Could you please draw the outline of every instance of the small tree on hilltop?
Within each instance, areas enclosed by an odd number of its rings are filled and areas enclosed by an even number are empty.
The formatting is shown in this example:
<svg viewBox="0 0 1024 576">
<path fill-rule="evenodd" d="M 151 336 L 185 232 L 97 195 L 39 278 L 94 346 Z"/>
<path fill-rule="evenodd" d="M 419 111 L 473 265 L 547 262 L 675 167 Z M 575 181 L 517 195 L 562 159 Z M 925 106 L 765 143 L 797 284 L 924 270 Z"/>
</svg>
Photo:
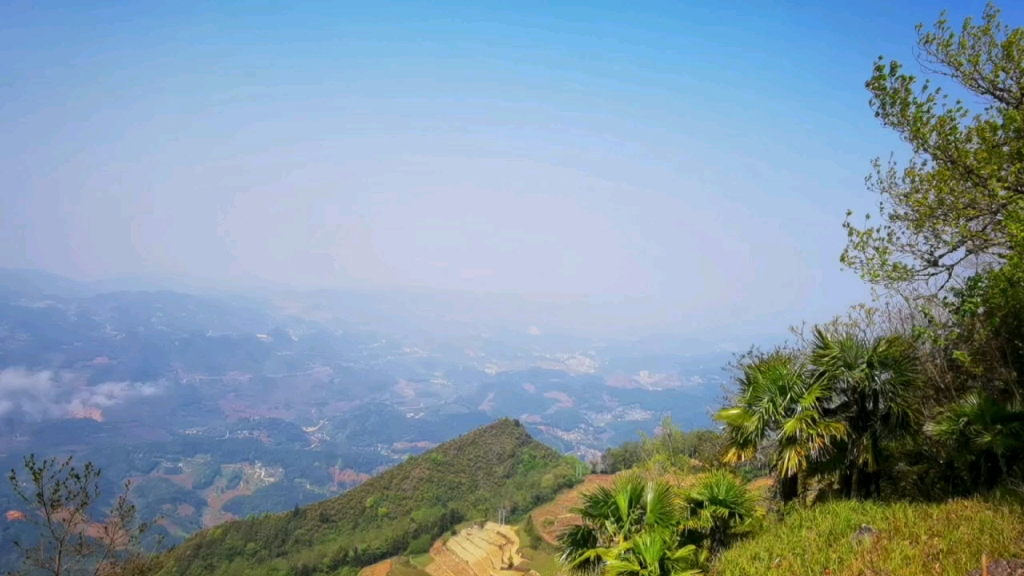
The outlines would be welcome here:
<svg viewBox="0 0 1024 576">
<path fill-rule="evenodd" d="M 8 572 L 8 576 L 43 574 L 55 576 L 124 576 L 146 574 L 152 569 L 152 559 L 142 551 L 142 539 L 150 525 L 138 522 L 136 509 L 129 499 L 129 482 L 125 483 L 123 490 L 101 521 L 94 521 L 89 512 L 99 503 L 101 470 L 88 461 L 80 469 L 72 465 L 72 457 L 62 460 L 53 457 L 39 462 L 33 454 L 24 458 L 24 472 L 10 471 L 9 480 L 14 491 L 27 507 L 25 519 L 37 528 L 38 541 L 31 545 L 15 542 L 23 557 L 21 570 Z"/>
</svg>

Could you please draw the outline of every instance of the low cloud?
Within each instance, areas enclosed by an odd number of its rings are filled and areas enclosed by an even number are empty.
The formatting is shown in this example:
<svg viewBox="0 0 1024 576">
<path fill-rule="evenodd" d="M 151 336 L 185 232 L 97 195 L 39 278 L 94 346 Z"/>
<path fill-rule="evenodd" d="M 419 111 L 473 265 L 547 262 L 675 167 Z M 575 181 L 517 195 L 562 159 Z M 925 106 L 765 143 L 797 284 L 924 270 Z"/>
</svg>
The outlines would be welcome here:
<svg viewBox="0 0 1024 576">
<path fill-rule="evenodd" d="M 0 418 L 14 417 L 37 421 L 78 416 L 99 411 L 135 398 L 150 396 L 159 393 L 159 388 L 152 383 L 108 382 L 93 386 L 87 385 L 82 377 L 71 373 L 48 371 L 30 371 L 23 368 L 7 368 L 0 371 Z"/>
</svg>

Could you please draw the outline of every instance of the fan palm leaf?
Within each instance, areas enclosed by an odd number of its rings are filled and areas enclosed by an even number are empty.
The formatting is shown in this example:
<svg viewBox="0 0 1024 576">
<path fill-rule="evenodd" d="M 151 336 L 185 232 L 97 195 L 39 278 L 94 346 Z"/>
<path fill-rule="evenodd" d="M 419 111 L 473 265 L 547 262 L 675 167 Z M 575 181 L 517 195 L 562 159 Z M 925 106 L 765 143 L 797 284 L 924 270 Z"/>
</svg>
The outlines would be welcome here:
<svg viewBox="0 0 1024 576">
<path fill-rule="evenodd" d="M 727 448 L 723 459 L 729 463 L 741 462 L 752 457 L 761 446 L 770 443 L 776 447 L 772 461 L 777 475 L 781 478 L 794 478 L 808 467 L 810 463 L 824 459 L 829 455 L 834 441 L 846 437 L 845 424 L 826 417 L 822 410 L 832 393 L 830 380 L 814 379 L 810 368 L 796 355 L 778 351 L 746 364 L 738 382 L 740 389 L 735 404 L 719 411 L 714 417 L 725 424 Z M 783 497 L 789 499 L 796 494 L 783 489 Z"/>
<path fill-rule="evenodd" d="M 955 448 L 970 461 L 978 462 L 983 466 L 986 459 L 998 461 L 997 477 L 1010 472 L 1009 467 L 1024 456 L 1024 408 L 1019 401 L 1002 402 L 983 392 L 975 391 L 945 409 L 925 427 L 926 432 L 938 440 Z M 1000 480 L 992 477 L 985 479 L 990 484 Z"/>
</svg>

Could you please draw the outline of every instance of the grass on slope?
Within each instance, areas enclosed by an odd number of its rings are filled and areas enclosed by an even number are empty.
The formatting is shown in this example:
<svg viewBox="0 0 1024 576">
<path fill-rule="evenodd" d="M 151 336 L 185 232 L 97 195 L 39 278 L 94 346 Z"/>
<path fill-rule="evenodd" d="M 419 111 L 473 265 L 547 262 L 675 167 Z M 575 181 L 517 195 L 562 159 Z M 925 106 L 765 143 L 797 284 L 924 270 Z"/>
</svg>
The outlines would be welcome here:
<svg viewBox="0 0 1024 576">
<path fill-rule="evenodd" d="M 558 551 L 557 547 L 547 542 L 544 535 L 537 529 L 535 516 L 543 509 L 547 508 L 550 504 L 534 510 L 529 515 L 517 528 L 517 533 L 520 539 L 520 547 L 519 552 L 525 561 L 524 568 L 535 571 L 541 576 L 561 576 L 564 572 L 558 561 Z M 570 492 L 577 492 L 576 487 Z M 564 496 L 564 491 L 559 500 Z"/>
<path fill-rule="evenodd" d="M 429 574 L 421 567 L 414 564 L 408 559 L 401 558 L 393 562 L 391 570 L 387 576 L 429 576 Z"/>
<path fill-rule="evenodd" d="M 998 504 L 972 499 L 933 504 L 881 503 L 846 501 L 829 502 L 793 512 L 781 520 L 772 521 L 755 535 L 733 547 L 716 560 L 712 575 L 717 576 L 743 576 L 767 574 L 793 576 L 854 576 L 865 575 L 933 576 L 946 574 L 960 576 L 980 567 L 983 552 L 991 558 L 1024 558 L 1024 509 L 1015 504 Z M 863 524 L 879 530 L 874 538 L 854 542 L 851 538 Z"/>
<path fill-rule="evenodd" d="M 361 567 L 404 552 L 415 538 L 437 538 L 462 520 L 493 515 L 498 508 L 506 508 L 514 514 L 523 513 L 554 496 L 556 492 L 574 483 L 575 463 L 533 439 L 519 423 L 505 418 L 409 459 L 340 496 L 293 512 L 256 517 L 228 523 L 199 533 L 166 555 L 161 575 L 290 574 L 301 576 L 336 573 L 346 566 Z"/>
<path fill-rule="evenodd" d="M 422 553 L 409 556 L 408 559 L 409 563 L 415 567 L 424 570 L 433 562 L 432 556 L 428 553 Z"/>
</svg>

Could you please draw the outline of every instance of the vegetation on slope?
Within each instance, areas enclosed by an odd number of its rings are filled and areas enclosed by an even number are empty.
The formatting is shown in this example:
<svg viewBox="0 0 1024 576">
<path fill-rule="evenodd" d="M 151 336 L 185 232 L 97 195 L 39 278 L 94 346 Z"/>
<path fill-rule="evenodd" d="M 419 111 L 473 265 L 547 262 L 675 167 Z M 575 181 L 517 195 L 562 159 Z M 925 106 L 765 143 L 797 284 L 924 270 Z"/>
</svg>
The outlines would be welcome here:
<svg viewBox="0 0 1024 576">
<path fill-rule="evenodd" d="M 756 536 L 737 544 L 719 556 L 711 573 L 716 576 L 746 576 L 754 574 L 774 574 L 790 576 L 897 574 L 904 576 L 931 576 L 937 574 L 965 574 L 980 567 L 983 553 L 990 558 L 1024 558 L 1024 524 L 1020 520 L 1024 511 L 1019 505 L 989 503 L 979 499 L 949 500 L 941 504 L 864 502 L 842 500 L 801 508 L 768 524 Z"/>
<path fill-rule="evenodd" d="M 841 259 L 869 282 L 899 296 L 814 329 L 811 337 L 767 353 L 755 351 L 740 363 L 739 391 L 716 417 L 726 425 L 730 461 L 760 458 L 770 463 L 785 501 L 826 491 L 845 497 L 938 500 L 981 493 L 1024 481 L 1024 305 L 1024 95 L 1024 30 L 1000 23 L 998 10 L 989 4 L 980 23 L 967 19 L 958 32 L 942 17 L 930 31 L 918 27 L 918 53 L 925 73 L 952 82 L 986 103 L 982 110 L 970 110 L 965 101 L 949 101 L 944 90 L 903 71 L 901 63 L 878 61 L 867 84 L 876 117 L 913 147 L 914 156 L 901 171 L 896 164 L 877 165 L 871 184 L 881 197 L 881 224 L 859 228 L 848 222 L 849 244 Z"/>
<path fill-rule="evenodd" d="M 1013 28 L 999 21 L 999 11 L 990 3 L 979 22 L 968 19 L 955 30 L 943 15 L 930 31 L 918 26 L 917 60 L 934 83 L 904 71 L 902 64 L 880 58 L 866 84 L 876 118 L 900 135 L 913 152 L 904 164 L 877 161 L 868 185 L 880 195 L 879 223 L 846 221 L 848 244 L 840 260 L 884 293 L 873 304 L 814 329 L 809 338 L 797 331 L 798 342 L 769 351 L 753 350 L 738 361 L 737 391 L 715 417 L 726 426 L 722 467 L 743 464 L 772 472 L 777 499 L 769 525 L 738 544 L 734 527 L 724 526 L 719 541 L 708 533 L 716 574 L 961 574 L 981 567 L 983 552 L 991 557 L 1024 557 L 1024 532 L 1019 504 L 998 504 L 992 497 L 1005 491 L 1020 495 L 1024 479 L 1024 201 L 1024 28 Z M 586 519 L 563 536 L 563 564 L 570 570 L 613 576 L 704 570 L 695 562 L 684 566 L 686 548 L 656 530 L 676 522 L 657 517 L 654 533 L 594 534 Z M 739 484 L 691 492 L 690 508 L 744 493 Z M 651 460 L 639 444 L 608 452 L 615 467 L 634 459 Z M 954 101 L 947 96 L 949 84 L 972 97 Z M 724 512 L 708 514 L 712 526 Z M 674 457 L 662 463 L 679 468 Z"/>
<path fill-rule="evenodd" d="M 553 497 L 556 492 L 577 482 L 578 460 L 562 456 L 533 439 L 517 421 L 502 419 L 410 459 L 336 498 L 282 514 L 256 517 L 229 523 L 195 535 L 166 556 L 162 574 L 285 574 L 304 575 L 336 573 L 347 567 L 361 567 L 406 551 L 412 542 L 423 537 L 437 538 L 464 519 L 494 517 L 499 507 L 508 510 L 510 515 L 520 514 Z"/>
<path fill-rule="evenodd" d="M 724 468 L 697 475 L 685 486 L 674 485 L 663 476 L 634 470 L 619 474 L 611 486 L 598 486 L 582 494 L 580 506 L 573 511 L 580 516 L 580 521 L 564 530 L 559 538 L 560 561 L 567 572 L 579 576 L 589 576 L 602 573 L 608 576 L 642 576 L 646 574 L 672 574 L 677 576 L 702 574 L 709 558 L 722 550 L 756 523 L 759 516 L 758 497 L 748 484 Z"/>
</svg>

